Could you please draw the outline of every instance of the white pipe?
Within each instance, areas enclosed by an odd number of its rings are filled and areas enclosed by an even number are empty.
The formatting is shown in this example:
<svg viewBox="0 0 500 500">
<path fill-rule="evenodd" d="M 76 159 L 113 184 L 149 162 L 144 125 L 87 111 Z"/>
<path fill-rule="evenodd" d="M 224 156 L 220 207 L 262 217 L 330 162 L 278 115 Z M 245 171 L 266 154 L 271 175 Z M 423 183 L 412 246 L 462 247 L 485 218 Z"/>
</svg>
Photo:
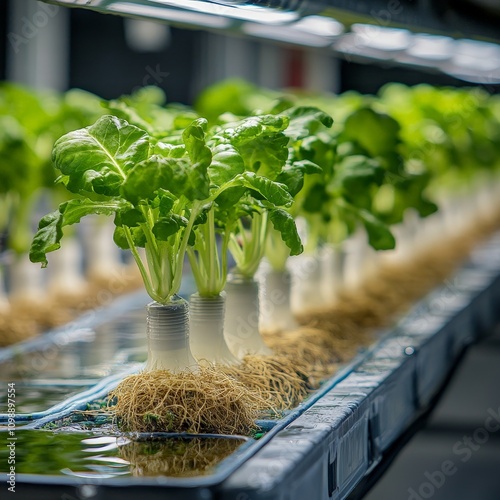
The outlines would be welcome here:
<svg viewBox="0 0 500 500">
<path fill-rule="evenodd" d="M 145 371 L 168 370 L 174 373 L 189 370 L 197 370 L 197 364 L 190 350 L 189 341 L 189 308 L 187 302 L 176 295 L 169 303 L 165 305 L 154 302 L 147 305 L 147 326 L 148 356 Z"/>
<path fill-rule="evenodd" d="M 238 273 L 229 273 L 226 286 L 226 315 L 224 333 L 227 344 L 230 350 L 238 359 L 242 359 L 246 354 L 257 354 L 268 355 L 273 352 L 267 347 L 262 338 L 259 331 L 259 290 L 258 283 L 252 278 L 246 278 Z"/>
<path fill-rule="evenodd" d="M 204 360 L 210 363 L 226 365 L 237 364 L 238 360 L 233 356 L 228 347 L 224 335 L 224 326 L 226 295 L 223 291 L 220 295 L 213 297 L 203 297 L 196 293 L 190 295 L 190 342 L 191 350 L 194 356 L 199 361 Z"/>
</svg>

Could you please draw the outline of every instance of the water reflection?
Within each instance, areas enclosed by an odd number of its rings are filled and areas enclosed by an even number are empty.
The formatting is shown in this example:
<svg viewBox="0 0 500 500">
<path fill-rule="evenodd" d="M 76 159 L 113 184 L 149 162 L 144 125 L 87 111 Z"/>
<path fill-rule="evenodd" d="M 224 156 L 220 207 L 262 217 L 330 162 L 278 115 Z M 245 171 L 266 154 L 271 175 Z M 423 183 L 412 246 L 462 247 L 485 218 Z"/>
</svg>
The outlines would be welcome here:
<svg viewBox="0 0 500 500">
<path fill-rule="evenodd" d="M 130 464 L 128 469 L 133 476 L 140 477 L 168 476 L 173 477 L 191 477 L 210 474 L 219 462 L 233 453 L 245 441 L 238 439 L 212 438 L 197 438 L 185 439 L 177 438 L 165 441 L 161 440 L 153 441 L 132 441 L 119 447 L 119 455 Z"/>
<path fill-rule="evenodd" d="M 146 360 L 147 354 L 145 327 L 145 310 L 141 308 L 127 311 L 122 315 L 92 329 L 88 328 L 75 329 L 54 343 L 32 352 L 19 352 L 12 358 L 0 363 L 0 389 L 0 396 L 6 396 L 6 382 L 16 382 L 17 414 L 43 411 L 96 384 L 104 377 L 124 372 L 132 365 Z"/>
<path fill-rule="evenodd" d="M 238 438 L 206 437 L 181 438 L 151 437 L 134 440 L 124 436 L 97 436 L 90 433 L 69 433 L 26 430 L 16 432 L 16 472 L 20 474 L 65 475 L 84 478 L 97 478 L 101 479 L 122 477 L 153 477 L 157 476 L 178 477 L 206 476 L 213 473 L 217 465 L 243 444 L 246 440 Z M 9 448 L 0 445 L 0 473 L 7 473 Z M 0 432 L 0 441 L 5 441 L 8 433 Z"/>
</svg>

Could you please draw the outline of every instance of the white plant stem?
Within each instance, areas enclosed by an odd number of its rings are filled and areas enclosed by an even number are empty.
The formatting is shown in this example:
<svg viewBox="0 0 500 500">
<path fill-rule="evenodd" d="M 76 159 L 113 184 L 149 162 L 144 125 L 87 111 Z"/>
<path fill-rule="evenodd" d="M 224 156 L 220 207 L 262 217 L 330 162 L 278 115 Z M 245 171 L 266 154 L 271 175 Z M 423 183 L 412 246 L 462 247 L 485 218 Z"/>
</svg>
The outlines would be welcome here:
<svg viewBox="0 0 500 500">
<path fill-rule="evenodd" d="M 226 301 L 226 315 L 224 333 L 225 338 L 228 346 L 233 355 L 240 359 L 249 354 L 255 354 L 268 355 L 273 353 L 265 344 L 260 334 L 259 327 L 259 290 L 258 283 L 252 278 L 247 278 L 237 273 L 230 273 L 227 280 L 226 289 L 227 296 Z"/>
<path fill-rule="evenodd" d="M 196 293 L 192 294 L 190 298 L 190 342 L 191 350 L 195 358 L 200 362 L 205 361 L 212 364 L 232 365 L 239 362 L 237 358 L 233 356 L 228 347 L 224 335 L 224 327 L 226 295 L 224 291 L 220 294 L 213 297 L 203 297 Z"/>
<path fill-rule="evenodd" d="M 262 266 L 262 270 L 259 281 L 260 305 L 260 324 L 262 328 L 285 331 L 297 329 L 298 325 L 291 311 L 291 298 L 292 280 L 290 272 L 286 269 L 282 271 L 273 270 L 271 266 L 267 264 Z"/>
<path fill-rule="evenodd" d="M 147 326 L 148 356 L 145 371 L 166 370 L 176 373 L 188 370 L 196 370 L 198 366 L 190 350 L 189 339 L 189 310 L 188 303 L 178 296 L 174 296 L 169 303 L 164 305 L 154 302 L 147 305 Z"/>
</svg>

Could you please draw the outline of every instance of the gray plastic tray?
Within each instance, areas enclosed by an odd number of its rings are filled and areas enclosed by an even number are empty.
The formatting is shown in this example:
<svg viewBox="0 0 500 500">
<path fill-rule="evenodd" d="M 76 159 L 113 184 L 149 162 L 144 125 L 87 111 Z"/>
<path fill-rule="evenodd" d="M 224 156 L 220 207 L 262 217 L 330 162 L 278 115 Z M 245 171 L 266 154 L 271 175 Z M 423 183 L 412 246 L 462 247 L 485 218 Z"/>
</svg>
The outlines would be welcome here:
<svg viewBox="0 0 500 500">
<path fill-rule="evenodd" d="M 383 457 L 385 451 L 411 423 L 419 410 L 428 404 L 453 366 L 459 351 L 480 334 L 483 328 L 491 327 L 500 317 L 500 263 L 495 260 L 498 252 L 496 245 L 484 245 L 481 249 L 481 258 L 477 257 L 455 275 L 455 285 L 445 284 L 423 300 L 389 332 L 382 334 L 379 342 L 359 355 L 303 403 L 280 419 L 259 422 L 265 432 L 261 439 L 251 442 L 239 453 L 227 460 L 210 477 L 145 479 L 133 478 L 121 483 L 105 480 L 89 484 L 62 481 L 60 477 L 18 476 L 21 498 L 36 498 L 29 495 L 36 491 L 37 497 L 60 499 L 65 494 L 80 498 L 90 492 L 92 498 L 136 498 L 139 494 L 148 498 L 210 499 L 215 498 L 240 500 L 261 499 L 344 499 L 361 480 Z M 39 338 L 0 352 L 0 367 L 18 357 L 50 349 L 63 339 L 68 343 L 75 342 L 79 332 L 105 324 L 123 321 L 122 314 L 143 306 L 147 299 L 144 294 L 121 299 L 110 308 L 94 315 L 74 322 L 69 330 L 59 329 Z M 127 374 L 136 371 L 142 365 L 131 362 L 127 354 L 121 367 L 89 389 L 40 412 L 20 416 L 18 422 L 33 430 L 83 407 L 88 403 L 105 395 Z M 130 348 L 125 345 L 117 345 L 118 353 Z M 493 264 L 486 265 L 488 255 L 492 256 Z M 6 415 L 0 415 L 0 422 L 5 420 Z"/>
</svg>

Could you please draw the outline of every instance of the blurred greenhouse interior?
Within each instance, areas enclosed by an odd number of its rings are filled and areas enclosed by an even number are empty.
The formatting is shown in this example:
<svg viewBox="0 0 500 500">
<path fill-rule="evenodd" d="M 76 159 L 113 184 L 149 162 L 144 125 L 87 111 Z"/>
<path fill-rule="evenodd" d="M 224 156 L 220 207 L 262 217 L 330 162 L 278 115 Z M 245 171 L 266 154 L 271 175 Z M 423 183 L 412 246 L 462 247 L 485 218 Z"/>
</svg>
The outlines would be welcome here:
<svg viewBox="0 0 500 500">
<path fill-rule="evenodd" d="M 412 25 L 412 16 L 404 17 L 415 5 L 430 3 L 405 1 L 376 2 L 371 15 L 366 13 L 366 2 L 319 1 L 281 3 L 315 11 L 301 20 L 274 24 L 270 16 L 291 13 L 279 9 L 255 18 L 230 17 L 239 4 L 277 5 L 281 2 L 207 2 L 191 0 L 183 5 L 179 2 L 94 2 L 95 10 L 85 9 L 83 1 L 39 2 L 32 0 L 5 0 L 0 3 L 0 81 L 20 84 L 32 89 L 65 92 L 70 89 L 82 89 L 106 100 L 117 99 L 147 86 L 157 86 L 165 92 L 167 102 L 193 106 L 201 92 L 209 86 L 226 79 L 239 79 L 272 91 L 295 89 L 299 94 L 339 94 L 350 91 L 374 96 L 389 83 L 472 89 L 494 96 L 500 92 L 500 13 L 496 2 L 448 1 L 427 9 L 419 25 Z M 472 500 L 497 500 L 500 496 L 500 323 L 465 351 L 428 419 L 392 447 L 365 486 L 353 490 L 347 498 L 364 498 L 368 500 Z M 279 498 L 249 493 L 227 494 L 211 491 L 204 498 L 240 500 Z M 484 431 L 488 418 L 496 419 L 499 425 Z M 79 498 L 106 498 L 93 496 L 91 488 Z M 483 152 L 481 143 L 477 145 L 478 158 L 488 156 Z M 481 128 L 477 121 L 463 127 L 467 129 Z M 1 121 L 0 139 L 9 126 Z M 171 12 L 160 13 L 164 4 L 171 5 Z M 191 5 L 210 4 L 211 10 L 201 5 L 197 11 Z M 499 144 L 492 144 L 488 150 L 500 151 Z M 439 23 L 449 28 L 448 32 L 438 29 Z M 66 369 L 74 362 L 67 358 Z M 102 344 L 102 353 L 110 346 Z M 338 121 L 332 111 L 334 126 Z M 493 307 L 500 311 L 498 300 Z M 0 369 L 5 360 L 0 356 Z"/>
</svg>

